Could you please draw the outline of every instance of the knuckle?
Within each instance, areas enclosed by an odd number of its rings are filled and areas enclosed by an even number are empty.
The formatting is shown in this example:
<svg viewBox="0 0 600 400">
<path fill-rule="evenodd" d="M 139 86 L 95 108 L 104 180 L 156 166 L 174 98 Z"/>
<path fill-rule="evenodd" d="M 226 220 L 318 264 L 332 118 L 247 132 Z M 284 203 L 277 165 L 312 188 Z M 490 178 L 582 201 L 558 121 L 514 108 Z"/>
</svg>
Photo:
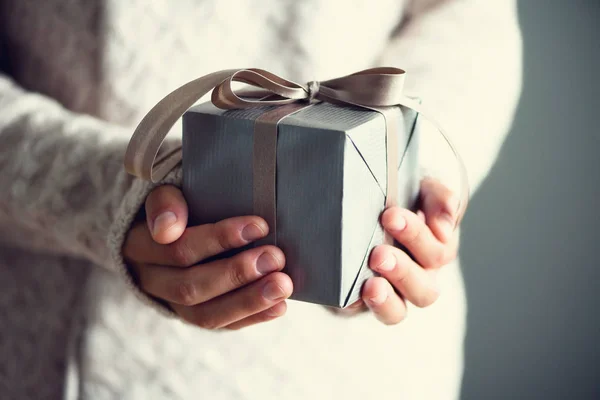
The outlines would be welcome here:
<svg viewBox="0 0 600 400">
<path fill-rule="evenodd" d="M 245 285 L 248 280 L 246 276 L 247 275 L 245 271 L 244 264 L 240 263 L 234 263 L 229 270 L 229 279 L 232 284 L 236 287 L 240 287 Z"/>
<path fill-rule="evenodd" d="M 204 231 L 204 245 L 205 251 L 209 254 L 219 254 L 228 249 L 226 245 L 226 239 L 222 229 L 220 228 L 221 224 L 218 223 L 214 224 L 205 224 L 206 231 Z"/>
<path fill-rule="evenodd" d="M 172 295 L 174 303 L 180 304 L 186 306 L 192 306 L 197 304 L 197 290 L 194 284 L 189 280 L 181 280 L 174 284 L 172 291 L 174 291 Z"/>
<path fill-rule="evenodd" d="M 235 247 L 236 234 L 233 230 L 229 228 L 228 224 L 221 223 L 217 223 L 212 226 L 212 231 L 214 251 L 219 253 L 232 248 Z"/>
<path fill-rule="evenodd" d="M 254 257 L 252 257 L 248 254 L 242 253 L 235 257 L 228 270 L 230 282 L 236 287 L 242 286 L 246 284 L 250 281 L 250 270 L 253 269 Z"/>
<path fill-rule="evenodd" d="M 181 238 L 172 244 L 168 245 L 170 256 L 170 258 L 174 261 L 176 265 L 186 267 L 194 264 L 195 260 L 194 253 L 188 243 L 185 233 Z"/>
</svg>

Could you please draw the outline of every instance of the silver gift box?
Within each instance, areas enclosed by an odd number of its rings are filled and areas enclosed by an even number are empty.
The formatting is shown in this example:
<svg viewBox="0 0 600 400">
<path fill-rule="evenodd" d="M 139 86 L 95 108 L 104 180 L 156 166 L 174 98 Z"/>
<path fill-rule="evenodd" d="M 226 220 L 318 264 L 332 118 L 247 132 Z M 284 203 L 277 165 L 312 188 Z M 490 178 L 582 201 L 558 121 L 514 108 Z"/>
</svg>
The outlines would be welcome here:
<svg viewBox="0 0 600 400">
<path fill-rule="evenodd" d="M 359 299 L 362 283 L 375 274 L 368 267 L 369 254 L 373 248 L 383 242 L 383 232 L 379 220 L 385 204 L 387 162 L 386 155 L 385 120 L 381 114 L 363 109 L 319 103 L 285 118 L 278 126 L 276 188 L 277 220 L 276 242 L 286 256 L 286 271 L 295 285 L 291 299 L 342 308 Z M 253 214 L 253 178 L 252 173 L 254 120 L 269 108 L 224 111 L 206 103 L 190 108 L 183 117 L 183 191 L 189 207 L 191 225 L 213 223 L 226 218 Z M 413 208 L 417 200 L 419 185 L 417 158 L 418 134 L 418 115 L 412 110 L 398 108 L 399 128 L 399 206 Z M 218 257 L 230 256 L 244 249 L 238 249 Z"/>
</svg>

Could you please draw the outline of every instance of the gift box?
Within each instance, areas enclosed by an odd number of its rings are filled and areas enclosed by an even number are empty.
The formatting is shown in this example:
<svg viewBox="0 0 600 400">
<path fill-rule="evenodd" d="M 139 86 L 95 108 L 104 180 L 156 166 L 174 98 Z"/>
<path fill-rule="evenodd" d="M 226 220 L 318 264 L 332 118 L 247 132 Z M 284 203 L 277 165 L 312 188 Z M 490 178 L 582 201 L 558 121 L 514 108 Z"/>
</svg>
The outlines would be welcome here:
<svg viewBox="0 0 600 400">
<path fill-rule="evenodd" d="M 289 274 L 294 284 L 292 299 L 335 307 L 344 308 L 359 299 L 362 284 L 375 273 L 367 267 L 371 249 L 384 242 L 384 233 L 380 224 L 380 216 L 385 206 L 387 186 L 386 120 L 381 113 L 363 108 L 320 102 L 283 118 L 277 125 L 276 148 L 276 232 L 273 240 L 286 256 L 285 273 Z M 276 107 L 223 110 L 209 103 L 191 107 L 183 116 L 183 190 L 189 209 L 191 225 L 213 223 L 229 217 L 255 214 L 253 206 L 253 149 L 256 119 Z M 398 119 L 398 206 L 412 209 L 418 196 L 419 182 L 417 159 L 418 147 L 418 112 L 397 106 L 391 116 Z M 246 248 L 228 252 L 218 257 L 230 256 Z"/>
</svg>

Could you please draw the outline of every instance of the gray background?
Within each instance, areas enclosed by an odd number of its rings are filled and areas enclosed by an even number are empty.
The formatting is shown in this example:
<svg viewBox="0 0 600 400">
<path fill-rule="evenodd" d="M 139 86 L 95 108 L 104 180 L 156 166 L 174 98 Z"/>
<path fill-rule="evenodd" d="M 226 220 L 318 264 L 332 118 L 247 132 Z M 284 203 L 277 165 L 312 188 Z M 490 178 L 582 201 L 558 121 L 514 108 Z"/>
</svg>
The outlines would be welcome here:
<svg viewBox="0 0 600 400">
<path fill-rule="evenodd" d="M 525 44 L 525 72 L 524 91 L 513 129 L 489 178 L 474 198 L 464 224 L 461 253 L 470 303 L 463 399 L 600 399 L 600 331 L 598 289 L 600 282 L 599 250 L 600 138 L 598 125 L 600 88 L 600 2 L 593 0 L 522 0 L 519 5 Z"/>
</svg>

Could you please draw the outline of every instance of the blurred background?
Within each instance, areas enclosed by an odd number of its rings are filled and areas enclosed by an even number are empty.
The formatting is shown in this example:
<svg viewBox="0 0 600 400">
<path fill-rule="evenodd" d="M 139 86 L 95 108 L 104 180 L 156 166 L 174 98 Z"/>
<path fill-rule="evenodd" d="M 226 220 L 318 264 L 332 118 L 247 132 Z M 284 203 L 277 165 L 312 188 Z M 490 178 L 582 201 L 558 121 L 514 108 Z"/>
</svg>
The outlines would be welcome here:
<svg viewBox="0 0 600 400">
<path fill-rule="evenodd" d="M 600 113 L 600 0 L 520 0 L 520 13 L 525 47 L 524 90 L 512 132 L 504 146 L 497 164 L 472 202 L 464 224 L 461 251 L 469 299 L 469 330 L 466 349 L 466 366 L 462 399 L 600 399 L 600 320 L 598 290 L 600 283 L 600 263 L 596 250 L 600 248 L 600 133 L 598 117 Z"/>
</svg>

